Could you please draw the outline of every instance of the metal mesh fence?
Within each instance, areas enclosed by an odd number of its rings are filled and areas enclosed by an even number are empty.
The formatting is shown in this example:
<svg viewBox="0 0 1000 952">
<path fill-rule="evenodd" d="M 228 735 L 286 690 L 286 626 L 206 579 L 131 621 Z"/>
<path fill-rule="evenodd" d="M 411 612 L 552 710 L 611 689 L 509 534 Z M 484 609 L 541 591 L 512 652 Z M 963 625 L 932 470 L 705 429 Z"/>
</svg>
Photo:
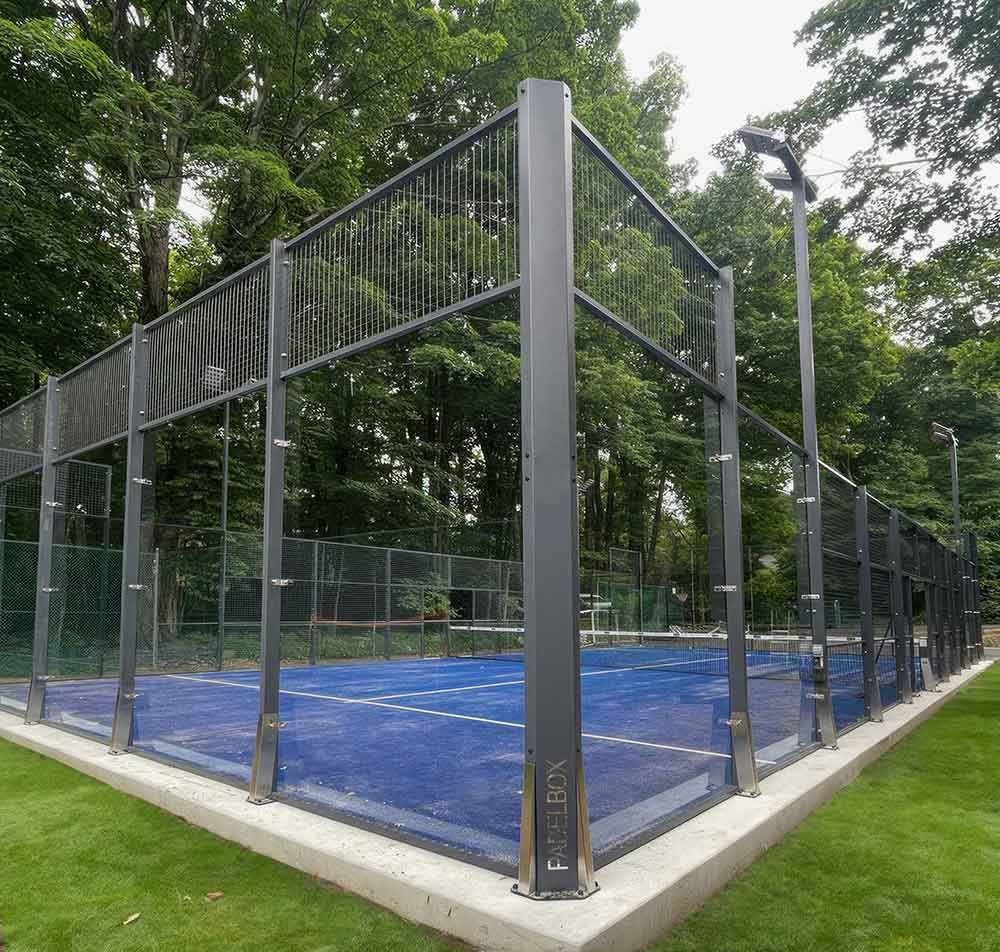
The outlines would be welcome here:
<svg viewBox="0 0 1000 952">
<path fill-rule="evenodd" d="M 588 138 L 582 138 L 578 127 L 573 146 L 574 207 L 573 214 L 575 286 L 658 346 L 712 383 L 717 381 L 715 361 L 715 300 L 717 273 L 673 224 L 618 172 L 615 164 Z"/>
<path fill-rule="evenodd" d="M 58 439 L 59 455 L 65 456 L 86 448 L 120 439 L 126 432 L 129 397 L 129 376 L 131 338 L 119 342 L 60 378 Z"/>
<path fill-rule="evenodd" d="M 300 367 L 444 309 L 453 307 L 516 280 L 519 270 L 518 245 L 517 119 L 509 116 L 501 122 L 363 199 L 326 223 L 289 243 L 290 277 L 289 283 L 290 367 Z"/>
<path fill-rule="evenodd" d="M 27 470 L 40 464 L 44 438 L 46 399 L 46 389 L 41 388 L 0 413 L 0 481 L 8 480 Z"/>
<path fill-rule="evenodd" d="M 266 378 L 267 341 L 267 319 L 269 302 L 270 260 L 266 258 L 253 264 L 150 324 L 146 329 L 149 369 L 146 418 L 150 425 L 208 402 L 216 402 L 233 394 L 264 385 Z"/>
<path fill-rule="evenodd" d="M 0 539 L 0 681 L 8 679 L 27 679 L 31 676 L 33 630 L 35 607 L 35 583 L 37 567 L 37 543 Z"/>
</svg>

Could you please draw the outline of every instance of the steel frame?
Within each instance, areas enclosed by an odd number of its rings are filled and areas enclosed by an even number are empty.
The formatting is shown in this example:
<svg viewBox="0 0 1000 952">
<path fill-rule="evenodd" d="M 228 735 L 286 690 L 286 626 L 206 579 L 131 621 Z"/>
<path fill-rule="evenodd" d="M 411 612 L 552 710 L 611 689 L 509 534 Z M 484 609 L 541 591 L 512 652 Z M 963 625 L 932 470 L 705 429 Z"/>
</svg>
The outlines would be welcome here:
<svg viewBox="0 0 1000 952">
<path fill-rule="evenodd" d="M 575 399 L 574 311 L 578 305 L 638 345 L 664 368 L 700 386 L 708 415 L 718 413 L 722 528 L 720 564 L 712 571 L 728 634 L 729 712 L 733 787 L 745 796 L 759 793 L 748 701 L 741 515 L 739 418 L 747 418 L 804 461 L 805 548 L 808 552 L 808 585 L 799 609 L 813 633 L 815 690 L 807 705 L 825 746 L 836 746 L 823 601 L 823 546 L 805 199 L 801 188 L 793 191 L 804 434 L 801 445 L 738 402 L 733 279 L 731 268 L 719 269 L 572 115 L 569 90 L 562 83 L 528 79 L 519 86 L 518 102 L 292 240 L 273 242 L 269 253 L 153 323 L 157 325 L 266 264 L 270 270 L 266 379 L 251 382 L 153 420 L 147 418 L 149 367 L 148 328 L 132 327 L 127 430 L 70 451 L 59 445 L 59 378 L 48 379 L 43 452 L 22 474 L 42 470 L 32 676 L 25 720 L 33 723 L 44 718 L 53 546 L 57 523 L 55 466 L 124 437 L 127 441 L 120 645 L 121 669 L 110 748 L 115 754 L 130 750 L 133 739 L 140 564 L 146 434 L 168 422 L 222 403 L 226 405 L 223 531 L 228 518 L 229 404 L 234 398 L 267 389 L 259 711 L 248 799 L 260 805 L 281 796 L 275 789 L 281 726 L 279 700 L 285 464 L 287 387 L 289 379 L 408 335 L 454 316 L 520 292 L 522 369 L 523 545 L 526 645 L 526 732 L 518 893 L 535 899 L 582 898 L 596 890 L 582 758 L 579 665 L 579 559 Z M 289 368 L 288 251 L 339 222 L 511 119 L 518 123 L 520 278 Z M 715 309 L 717 382 L 713 382 L 574 285 L 572 142 L 584 143 L 659 223 L 717 278 Z M 933 542 L 928 587 L 928 637 L 943 679 L 982 656 L 976 538 L 965 534 L 964 557 Z M 853 487 L 866 708 L 870 720 L 882 720 L 882 708 L 874 652 L 869 502 L 866 486 Z M 905 646 L 912 620 L 900 557 L 899 512 L 891 510 L 889 539 L 893 628 L 900 699 L 911 700 L 913 687 Z M 220 581 L 218 662 L 223 663 L 225 561 Z M 385 650 L 391 656 L 391 568 L 386 580 Z M 118 341 L 69 373 L 75 374 L 126 342 Z M 720 791 L 696 812 L 730 792 Z M 310 658 L 317 661 L 317 645 L 311 641 Z M 319 570 L 313 560 L 314 597 Z"/>
</svg>

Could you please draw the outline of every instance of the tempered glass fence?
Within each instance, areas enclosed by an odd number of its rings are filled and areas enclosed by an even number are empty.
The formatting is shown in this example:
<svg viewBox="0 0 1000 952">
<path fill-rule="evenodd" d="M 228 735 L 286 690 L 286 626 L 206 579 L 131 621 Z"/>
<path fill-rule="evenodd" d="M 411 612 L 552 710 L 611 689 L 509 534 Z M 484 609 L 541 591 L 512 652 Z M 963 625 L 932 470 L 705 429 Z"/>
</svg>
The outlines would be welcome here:
<svg viewBox="0 0 1000 952">
<path fill-rule="evenodd" d="M 810 592 L 804 505 L 800 501 L 805 495 L 805 475 L 802 457 L 746 417 L 740 424 L 745 592 L 748 631 L 752 637 L 748 642 L 750 715 L 760 773 L 767 773 L 815 746 L 818 740 L 814 692 L 809 661 L 812 651 L 812 631 L 803 596 Z M 769 663 L 773 655 L 785 660 L 776 667 Z"/>
</svg>

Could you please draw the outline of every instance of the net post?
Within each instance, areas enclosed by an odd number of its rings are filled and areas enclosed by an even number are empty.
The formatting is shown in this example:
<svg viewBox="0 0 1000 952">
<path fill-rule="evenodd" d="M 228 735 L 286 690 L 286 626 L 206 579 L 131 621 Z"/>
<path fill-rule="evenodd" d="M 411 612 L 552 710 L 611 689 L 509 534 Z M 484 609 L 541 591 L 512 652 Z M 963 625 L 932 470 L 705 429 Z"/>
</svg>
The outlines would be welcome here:
<svg viewBox="0 0 1000 952">
<path fill-rule="evenodd" d="M 967 547 L 968 539 L 967 534 L 963 531 L 957 540 L 956 549 L 958 567 L 959 589 L 959 617 L 961 628 L 962 664 L 964 669 L 973 665 L 972 651 L 972 639 L 970 615 L 969 565 L 967 557 Z"/>
<path fill-rule="evenodd" d="M 881 722 L 883 718 L 880 688 L 875 657 L 875 649 L 870 546 L 867 486 L 859 484 L 855 489 L 855 535 L 857 548 L 858 574 L 858 587 L 863 660 L 864 695 L 867 714 L 872 721 Z"/>
<path fill-rule="evenodd" d="M 901 540 L 899 511 L 895 508 L 891 508 L 889 520 L 889 537 L 888 541 L 890 570 L 890 597 L 896 668 L 897 690 L 899 699 L 905 703 L 912 703 L 913 692 L 907 656 L 907 641 L 908 635 L 906 623 L 901 558 Z"/>
<path fill-rule="evenodd" d="M 140 583 L 141 540 L 146 432 L 142 429 L 146 414 L 148 365 L 148 343 L 144 327 L 137 323 L 133 325 L 129 378 L 129 402 L 127 434 L 125 504 L 123 526 L 120 649 L 120 674 L 110 748 L 112 754 L 124 753 L 132 745 L 134 726 L 135 679 Z"/>
<path fill-rule="evenodd" d="M 59 399 L 60 393 L 58 378 L 50 376 L 46 385 L 46 408 L 44 425 L 41 482 L 39 505 L 39 529 L 37 555 L 35 607 L 33 635 L 32 672 L 25 713 L 25 723 L 37 724 L 44 716 L 46 682 L 48 675 L 48 652 L 49 622 L 52 588 L 52 564 L 57 510 L 61 504 L 56 498 L 56 472 L 53 460 L 58 450 Z"/>
<path fill-rule="evenodd" d="M 518 145 L 521 297 L 523 526 L 526 734 L 517 894 L 539 899 L 582 898 L 595 890 L 582 760 L 579 663 L 579 566 L 572 219 L 572 142 L 570 93 L 564 83 L 531 79 L 518 86 Z"/>
<path fill-rule="evenodd" d="M 288 257 L 284 242 L 275 238 L 271 243 L 270 266 L 270 292 L 268 330 L 268 369 L 266 405 L 265 466 L 259 712 L 248 800 L 256 804 L 268 803 L 274 790 L 280 717 L 280 675 L 282 592 L 286 581 L 283 577 L 284 484 L 285 476 L 287 382 L 281 377 L 288 364 Z"/>
<path fill-rule="evenodd" d="M 729 693 L 729 725 L 735 783 L 740 793 L 747 796 L 758 796 L 759 789 L 749 710 L 748 674 L 746 657 L 740 452 L 733 272 L 731 266 L 720 269 L 715 299 L 716 335 L 716 357 L 719 385 L 724 395 L 717 403 L 719 439 L 720 513 L 722 521 L 721 564 L 724 574 L 721 586 L 713 583 L 713 594 L 721 590 L 726 620 Z M 709 511 L 710 539 L 713 519 Z"/>
</svg>

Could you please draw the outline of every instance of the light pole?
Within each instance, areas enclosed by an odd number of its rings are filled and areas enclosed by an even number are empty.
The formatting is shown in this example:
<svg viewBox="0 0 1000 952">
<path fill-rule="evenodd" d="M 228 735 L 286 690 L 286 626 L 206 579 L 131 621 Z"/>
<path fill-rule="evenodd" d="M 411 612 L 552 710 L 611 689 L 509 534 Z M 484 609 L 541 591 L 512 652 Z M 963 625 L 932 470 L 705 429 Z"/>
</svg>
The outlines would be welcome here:
<svg viewBox="0 0 1000 952">
<path fill-rule="evenodd" d="M 747 125 L 737 132 L 749 152 L 778 158 L 786 173 L 766 174 L 765 178 L 776 190 L 791 191 L 793 204 L 793 223 L 796 275 L 803 430 L 803 445 L 806 452 L 806 517 L 810 592 L 801 594 L 808 604 L 812 633 L 817 715 L 821 740 L 824 746 L 836 747 L 836 735 L 826 659 L 826 637 L 823 570 L 822 534 L 815 375 L 806 206 L 818 197 L 817 187 L 807 176 L 788 143 L 771 131 Z"/>
<path fill-rule="evenodd" d="M 960 508 L 959 485 L 957 450 L 958 443 L 954 430 L 937 423 L 931 423 L 930 435 L 933 440 L 945 443 L 949 445 L 953 518 L 953 531 L 956 548 L 960 548 L 962 536 Z"/>
</svg>

